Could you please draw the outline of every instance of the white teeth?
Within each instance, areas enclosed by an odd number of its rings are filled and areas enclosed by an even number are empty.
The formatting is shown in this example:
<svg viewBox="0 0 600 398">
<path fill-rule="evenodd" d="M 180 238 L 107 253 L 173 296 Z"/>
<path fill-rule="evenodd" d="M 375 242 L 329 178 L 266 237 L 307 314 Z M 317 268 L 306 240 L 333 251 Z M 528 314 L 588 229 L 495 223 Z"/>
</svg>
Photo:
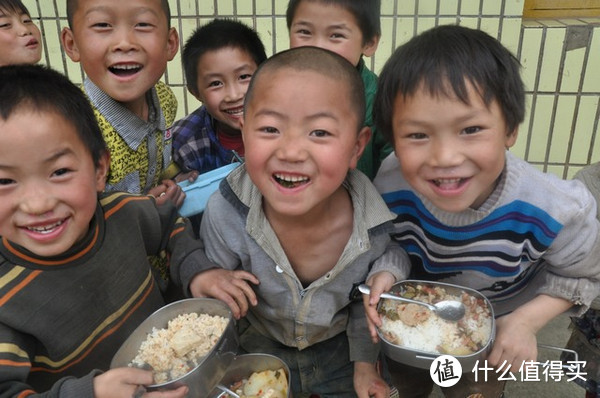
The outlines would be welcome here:
<svg viewBox="0 0 600 398">
<path fill-rule="evenodd" d="M 50 225 L 37 227 L 27 227 L 28 230 L 39 233 L 44 234 L 46 234 L 50 232 L 63 223 L 63 221 L 59 221 L 55 223 Z"/>
<path fill-rule="evenodd" d="M 138 65 L 116 65 L 111 67 L 114 69 L 127 70 L 139 69 L 141 67 Z"/>
<path fill-rule="evenodd" d="M 299 182 L 308 181 L 309 179 L 308 177 L 304 176 L 290 176 L 279 174 L 275 174 L 275 176 L 277 179 L 289 182 Z"/>
<path fill-rule="evenodd" d="M 235 115 L 243 115 L 243 109 L 239 109 L 241 110 L 225 110 L 224 112 L 228 114 Z"/>
<path fill-rule="evenodd" d="M 451 179 L 435 179 L 434 181 L 438 184 L 454 184 L 458 183 L 463 179 L 459 178 L 455 178 Z"/>
</svg>

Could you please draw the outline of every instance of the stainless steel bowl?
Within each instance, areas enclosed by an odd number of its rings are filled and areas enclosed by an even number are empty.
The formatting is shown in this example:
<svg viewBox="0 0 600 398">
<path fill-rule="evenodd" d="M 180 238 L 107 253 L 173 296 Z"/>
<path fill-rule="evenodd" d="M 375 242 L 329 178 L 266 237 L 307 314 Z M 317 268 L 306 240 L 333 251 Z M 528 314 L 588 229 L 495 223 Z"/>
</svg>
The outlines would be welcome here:
<svg viewBox="0 0 600 398">
<path fill-rule="evenodd" d="M 402 294 L 405 290 L 407 286 L 417 284 L 427 286 L 444 288 L 447 293 L 454 295 L 460 295 L 463 291 L 482 300 L 490 310 L 491 320 L 491 332 L 488 341 L 480 350 L 468 355 L 453 355 L 461 364 L 463 372 L 470 372 L 475 365 L 477 360 L 481 361 L 485 359 L 491 350 L 495 336 L 495 325 L 494 312 L 489 299 L 477 291 L 473 289 L 451 284 L 418 280 L 406 280 L 396 283 L 390 290 L 391 293 Z M 377 330 L 378 335 L 381 341 L 382 352 L 391 359 L 404 364 L 425 369 L 429 369 L 433 361 L 442 354 L 423 351 L 394 344 L 387 340 L 381 332 Z M 382 305 L 383 301 L 381 299 L 378 308 Z"/>
<path fill-rule="evenodd" d="M 166 328 L 169 321 L 182 314 L 190 313 L 207 314 L 213 316 L 221 316 L 228 319 L 228 324 L 223 334 L 211 350 L 199 363 L 196 367 L 182 377 L 160 384 L 147 386 L 147 391 L 174 389 L 182 385 L 187 385 L 189 389 L 188 397 L 205 397 L 219 382 L 234 358 L 239 344 L 234 326 L 234 320 L 232 314 L 227 305 L 218 300 L 205 298 L 194 298 L 177 301 L 165 306 L 155 312 L 137 327 L 120 348 L 114 356 L 111 363 L 111 368 L 126 367 L 137 354 L 141 345 L 153 328 Z"/>
<path fill-rule="evenodd" d="M 228 388 L 235 383 L 241 380 L 246 379 L 253 373 L 268 370 L 276 370 L 283 368 L 286 372 L 288 383 L 288 397 L 291 397 L 291 383 L 289 367 L 282 360 L 275 356 L 268 354 L 254 353 L 239 355 L 234 358 L 225 374 L 219 384 Z M 218 398 L 225 397 L 227 394 L 217 387 L 207 396 L 210 398 Z"/>
</svg>

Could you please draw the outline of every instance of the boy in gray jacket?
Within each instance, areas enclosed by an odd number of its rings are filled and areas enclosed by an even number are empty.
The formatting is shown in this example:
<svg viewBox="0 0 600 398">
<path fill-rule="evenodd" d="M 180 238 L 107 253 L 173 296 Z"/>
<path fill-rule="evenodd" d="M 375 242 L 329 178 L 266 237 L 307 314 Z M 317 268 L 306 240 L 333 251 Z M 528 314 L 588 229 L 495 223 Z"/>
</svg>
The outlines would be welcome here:
<svg viewBox="0 0 600 398">
<path fill-rule="evenodd" d="M 367 279 L 369 283 L 381 276 L 392 279 L 402 277 L 408 272 L 399 265 L 409 264 L 406 255 L 390 242 L 389 234 L 393 217 L 366 176 L 354 170 L 370 135 L 369 127 L 363 127 L 364 105 L 364 90 L 357 70 L 342 57 L 330 51 L 313 47 L 302 47 L 279 53 L 265 62 L 255 74 L 246 96 L 242 130 L 246 151 L 245 164 L 232 172 L 209 201 L 202 220 L 201 236 L 206 244 L 207 255 L 224 268 L 205 270 L 192 280 L 190 290 L 194 296 L 212 296 L 226 301 L 237 316 L 245 316 L 239 321 L 241 347 L 247 352 L 267 352 L 282 358 L 290 366 L 293 396 L 298 397 L 314 394 L 341 397 L 387 397 L 389 389 L 375 369 L 379 347 L 371 342 L 362 301 L 353 301 L 350 295 L 353 285 Z"/>
</svg>

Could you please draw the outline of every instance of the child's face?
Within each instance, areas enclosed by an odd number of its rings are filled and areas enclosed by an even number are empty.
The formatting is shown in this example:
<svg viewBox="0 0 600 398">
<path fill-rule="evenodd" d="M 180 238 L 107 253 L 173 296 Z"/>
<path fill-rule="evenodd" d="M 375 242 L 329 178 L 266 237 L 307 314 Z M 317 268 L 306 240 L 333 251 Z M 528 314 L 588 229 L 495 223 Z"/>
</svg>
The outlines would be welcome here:
<svg viewBox="0 0 600 398">
<path fill-rule="evenodd" d="M 348 88 L 344 83 L 312 71 L 300 71 L 285 68 L 262 74 L 256 83 L 251 101 L 247 106 L 242 128 L 245 150 L 245 166 L 251 178 L 264 196 L 266 208 L 279 215 L 296 217 L 317 214 L 332 205 L 331 198 L 340 187 L 349 169 L 354 168 L 370 136 L 369 128 L 363 128 L 358 135 L 358 119 L 349 101 Z"/>
<path fill-rule="evenodd" d="M 24 247 L 35 254 L 46 257 L 59 255 L 65 252 L 85 235 L 95 211 L 97 202 L 97 192 L 103 190 L 108 164 L 108 154 L 102 157 L 99 168 L 95 167 L 90 153 L 78 136 L 73 125 L 57 113 L 39 112 L 24 108 L 18 110 L 6 120 L 0 119 L 0 236 Z"/>
<path fill-rule="evenodd" d="M 34 24 L 29 15 L 9 13 L 7 11 L 0 9 L 0 66 L 18 64 L 34 64 L 40 61 L 42 47 L 40 29 Z"/>
<path fill-rule="evenodd" d="M 466 104 L 455 97 L 449 98 L 443 95 L 433 96 L 421 87 L 413 96 L 405 98 L 398 96 L 395 101 L 392 122 L 395 152 L 407 182 L 418 192 L 427 198 L 438 208 L 451 212 L 459 212 L 469 208 L 478 208 L 492 193 L 505 164 L 505 150 L 515 143 L 518 131 L 509 132 L 499 105 L 495 100 L 487 107 L 472 85 L 467 84 L 470 104 Z"/>
<path fill-rule="evenodd" d="M 210 114 L 221 123 L 221 127 L 227 132 L 236 135 L 240 135 L 240 123 L 243 116 L 243 104 L 250 80 L 257 68 L 256 63 L 248 53 L 238 48 L 232 47 L 227 47 L 216 50 L 206 52 L 199 58 L 197 68 L 197 83 L 198 99 L 203 102 Z"/>
<path fill-rule="evenodd" d="M 334 4 L 329 4 L 319 1 L 302 1 L 297 8 L 290 27 L 290 47 L 313 46 L 327 49 L 344 57 L 353 65 L 358 65 L 362 55 L 371 56 L 376 52 L 379 38 L 374 39 L 366 44 L 363 43 L 363 34 L 354 16 L 344 8 Z"/>
<path fill-rule="evenodd" d="M 178 35 L 174 29 L 168 27 L 168 22 L 159 0 L 81 0 L 73 17 L 73 27 L 63 29 L 61 37 L 65 51 L 73 61 L 80 62 L 86 74 L 94 83 L 111 97 L 122 103 L 135 113 L 140 113 L 136 109 L 145 98 L 146 92 L 157 83 L 165 71 L 167 62 L 173 59 L 178 49 Z"/>
</svg>

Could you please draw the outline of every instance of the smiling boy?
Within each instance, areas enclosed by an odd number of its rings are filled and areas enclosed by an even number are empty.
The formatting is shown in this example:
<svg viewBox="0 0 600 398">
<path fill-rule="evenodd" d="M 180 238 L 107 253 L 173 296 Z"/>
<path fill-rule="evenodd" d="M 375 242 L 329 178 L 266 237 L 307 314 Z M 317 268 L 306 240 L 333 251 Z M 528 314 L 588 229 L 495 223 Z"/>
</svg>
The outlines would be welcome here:
<svg viewBox="0 0 600 398">
<path fill-rule="evenodd" d="M 64 49 L 71 60 L 80 63 L 86 75 L 83 86 L 85 92 L 94 107 L 97 119 L 110 151 L 111 159 L 106 190 L 154 195 L 160 205 L 169 199 L 180 206 L 186 196 L 172 178 L 178 173 L 178 169 L 171 159 L 172 139 L 170 128 L 175 118 L 177 107 L 176 98 L 168 86 L 159 80 L 165 72 L 167 64 L 177 54 L 179 42 L 177 31 L 170 25 L 170 8 L 167 0 L 67 0 L 67 17 L 69 25 L 61 31 L 61 41 Z"/>
<path fill-rule="evenodd" d="M 182 170 L 203 173 L 228 164 L 237 158 L 232 151 L 244 157 L 244 147 L 240 127 L 243 114 L 243 105 L 246 92 L 252 76 L 257 68 L 266 58 L 265 49 L 256 31 L 237 20 L 215 19 L 197 29 L 187 41 L 184 47 L 182 57 L 188 91 L 202 102 L 202 106 L 189 115 L 175 123 L 172 130 L 174 136 L 173 147 L 175 160 Z"/>
<path fill-rule="evenodd" d="M 2 396 L 39 396 L 73 398 L 100 398 L 131 397 L 143 385 L 153 384 L 152 372 L 133 368 L 109 369 L 112 356 L 137 326 L 165 303 L 156 275 L 148 258 L 164 251 L 170 258 L 170 276 L 176 285 L 188 284 L 187 278 L 180 273 L 180 266 L 188 262 L 186 269 L 195 269 L 197 265 L 207 261 L 201 242 L 196 239 L 188 222 L 178 216 L 175 206 L 169 202 L 157 207 L 154 198 L 118 192 L 102 193 L 110 158 L 90 105 L 82 91 L 61 74 L 43 66 L 21 65 L 0 67 L 0 281 L 0 391 Z M 173 391 L 152 393 L 155 397 L 182 398 L 188 389 L 184 386 Z"/>
<path fill-rule="evenodd" d="M 363 127 L 364 103 L 363 85 L 355 68 L 339 55 L 317 47 L 301 47 L 276 54 L 263 63 L 254 76 L 246 97 L 242 130 L 246 151 L 245 164 L 232 172 L 209 200 L 202 222 L 201 235 L 208 253 L 223 269 L 207 269 L 192 280 L 190 290 L 194 296 L 210 296 L 225 300 L 239 320 L 240 344 L 245 351 L 270 353 L 279 357 L 290 366 L 293 396 L 301 397 L 311 394 L 341 397 L 386 397 L 390 390 L 375 370 L 379 347 L 371 343 L 361 302 L 353 301 L 350 295 L 353 285 L 387 270 L 400 278 L 404 273 L 396 267 L 403 263 L 403 252 L 392 246 L 388 234 L 392 216 L 368 179 L 354 168 L 370 136 L 368 127 Z"/>
<path fill-rule="evenodd" d="M 459 284 L 476 289 L 491 299 L 496 317 L 496 338 L 486 361 L 497 369 L 504 364 L 517 371 L 524 362 L 537 360 L 536 333 L 551 319 L 570 308 L 573 313 L 584 312 L 600 289 L 600 225 L 596 219 L 596 203 L 581 182 L 563 180 L 539 171 L 507 150 L 514 145 L 525 112 L 525 96 L 517 59 L 499 42 L 483 31 L 453 25 L 435 27 L 420 34 L 396 50 L 382 70 L 374 110 L 377 125 L 393 145 L 396 153 L 385 160 L 374 182 L 390 209 L 398 214 L 394 238 L 407 251 L 412 263 L 411 277 Z M 428 370 L 417 371 L 390 361 L 395 384 L 403 396 L 428 396 L 433 384 Z M 475 383 L 473 373 L 466 373 L 456 386 L 443 389 L 447 397 L 463 397 L 475 393 L 497 398 L 503 393 L 504 382 L 493 378 Z M 379 292 L 389 289 L 390 285 L 373 287 L 368 316 L 375 325 L 381 324 L 375 309 Z"/>
</svg>

